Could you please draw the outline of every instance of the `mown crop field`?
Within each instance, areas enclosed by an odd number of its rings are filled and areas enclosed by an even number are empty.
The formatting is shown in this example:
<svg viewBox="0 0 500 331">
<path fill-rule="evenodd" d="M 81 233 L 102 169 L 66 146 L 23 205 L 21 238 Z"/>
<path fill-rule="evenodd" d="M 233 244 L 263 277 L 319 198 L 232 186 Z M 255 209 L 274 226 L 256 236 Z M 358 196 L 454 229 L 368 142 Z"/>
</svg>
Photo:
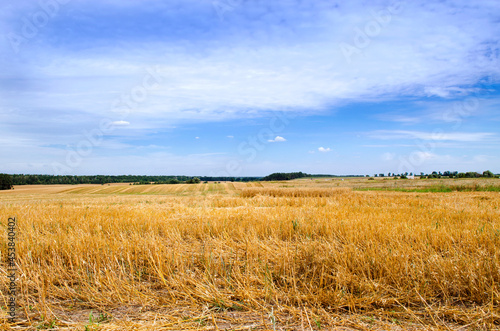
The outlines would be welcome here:
<svg viewBox="0 0 500 331">
<path fill-rule="evenodd" d="M 500 186 L 500 180 L 432 180 L 302 179 L 288 182 L 254 183 L 216 183 L 176 185 L 132 185 L 22 186 L 0 193 L 1 296 L 0 329 L 143 330 L 415 330 L 500 329 L 500 193 L 493 188 Z M 18 313 L 16 324 L 7 321 L 7 219 L 13 215 L 17 218 L 16 256 L 19 293 L 17 297 Z"/>
</svg>

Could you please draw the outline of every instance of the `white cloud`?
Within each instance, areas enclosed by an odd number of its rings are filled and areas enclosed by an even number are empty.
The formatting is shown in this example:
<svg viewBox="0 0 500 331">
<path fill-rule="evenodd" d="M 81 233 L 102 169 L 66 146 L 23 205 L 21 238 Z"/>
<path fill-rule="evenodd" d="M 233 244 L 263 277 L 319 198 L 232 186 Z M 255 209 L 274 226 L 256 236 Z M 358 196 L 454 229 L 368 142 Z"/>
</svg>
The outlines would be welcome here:
<svg viewBox="0 0 500 331">
<path fill-rule="evenodd" d="M 231 135 L 228 135 L 227 138 L 232 139 L 235 137 Z"/>
<path fill-rule="evenodd" d="M 393 15 L 390 22 L 360 50 L 362 54 L 354 54 L 349 64 L 339 47 L 343 43 L 353 44 L 356 32 L 374 19 L 368 12 L 385 9 L 385 4 L 375 1 L 369 4 L 345 4 L 314 12 L 314 19 L 304 23 L 291 34 L 287 26 L 271 25 L 261 21 L 254 22 L 259 30 L 251 36 L 237 26 L 219 39 L 200 43 L 196 39 L 179 42 L 171 41 L 146 43 L 140 38 L 126 42 L 130 46 L 126 53 L 116 42 L 92 49 L 79 55 L 61 47 L 37 49 L 37 55 L 21 65 L 34 81 L 42 80 L 46 83 L 42 92 L 37 89 L 13 93 L 14 98 L 21 98 L 19 93 L 27 93 L 31 105 L 57 105 L 91 110 L 95 114 L 106 115 L 110 112 L 109 95 L 127 93 L 136 85 L 141 86 L 149 64 L 154 63 L 161 81 L 132 112 L 150 120 L 149 126 L 158 125 L 157 118 L 173 120 L 182 119 L 218 120 L 255 116 L 273 110 L 319 112 L 337 104 L 353 101 L 385 100 L 404 95 L 449 97 L 470 94 L 472 90 L 462 86 L 476 83 L 483 77 L 500 73 L 498 46 L 499 27 L 495 13 L 499 11 L 493 1 L 471 6 L 459 3 L 454 5 L 440 4 L 433 5 L 405 2 L 401 14 Z M 260 1 L 246 8 L 261 9 Z M 301 16 L 291 10 L 285 14 Z M 270 16 L 276 18 L 277 12 L 269 12 Z M 401 117 L 402 122 L 415 120 Z M 192 53 L 191 46 L 199 51 Z"/>
<path fill-rule="evenodd" d="M 396 156 L 396 154 L 394 153 L 387 152 L 382 155 L 382 159 L 385 161 L 390 161 L 394 160 L 394 159 Z"/>
<path fill-rule="evenodd" d="M 411 106 L 416 106 L 415 109 L 398 109 L 395 111 L 381 113 L 374 116 L 378 120 L 394 122 L 400 123 L 406 125 L 412 125 L 422 123 L 426 124 L 439 123 L 452 123 L 456 125 L 462 125 L 467 119 L 482 116 L 486 116 L 491 120 L 495 119 L 491 117 L 496 113 L 500 106 L 500 100 L 497 98 L 491 98 L 492 91 L 486 88 L 481 89 L 467 89 L 475 92 L 467 97 L 459 98 L 456 100 L 438 100 L 428 101 L 421 99 Z"/>
<path fill-rule="evenodd" d="M 471 142 L 476 142 L 485 141 L 495 137 L 496 133 L 484 132 L 456 132 L 446 133 L 435 131 L 437 132 L 408 131 L 404 130 L 378 130 L 367 133 L 369 137 L 377 139 L 389 140 L 412 139 L 417 139 L 431 141 L 448 141 Z"/>
<path fill-rule="evenodd" d="M 415 157 L 419 160 L 426 161 L 434 159 L 438 157 L 437 155 L 429 152 L 417 151 L 418 152 L 414 152 Z"/>
<path fill-rule="evenodd" d="M 485 155 L 476 155 L 473 157 L 473 161 L 475 162 L 482 163 L 486 162 L 490 159 L 492 159 L 489 156 Z"/>
<path fill-rule="evenodd" d="M 199 139 L 201 138 L 197 136 L 196 138 L 195 136 L 195 139 Z"/>
<path fill-rule="evenodd" d="M 437 96 L 443 98 L 445 98 L 461 96 L 467 95 L 478 91 L 477 89 L 473 88 L 448 87 L 445 87 L 433 86 L 431 87 L 426 87 L 424 88 L 424 92 L 428 97 Z"/>
<path fill-rule="evenodd" d="M 319 146 L 318 151 L 324 153 L 333 151 L 330 149 L 332 148 L 328 148 L 320 147 Z"/>
<path fill-rule="evenodd" d="M 122 120 L 118 120 L 120 121 L 116 121 L 112 122 L 112 125 L 117 126 L 126 126 L 130 125 L 130 122 Z"/>
<path fill-rule="evenodd" d="M 268 140 L 268 142 L 285 142 L 286 140 L 286 139 L 280 136 L 276 136 L 276 138 Z"/>
</svg>

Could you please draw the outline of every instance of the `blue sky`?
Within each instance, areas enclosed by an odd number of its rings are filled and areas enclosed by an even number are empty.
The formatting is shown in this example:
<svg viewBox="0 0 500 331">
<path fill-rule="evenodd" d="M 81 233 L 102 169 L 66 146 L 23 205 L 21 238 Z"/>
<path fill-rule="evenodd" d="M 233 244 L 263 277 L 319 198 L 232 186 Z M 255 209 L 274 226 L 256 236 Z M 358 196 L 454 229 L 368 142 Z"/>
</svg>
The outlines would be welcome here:
<svg viewBox="0 0 500 331">
<path fill-rule="evenodd" d="M 267 1 L 225 0 L 115 1 L 43 0 L 15 3 L 4 1 L 0 15 L 0 131 L 1 172 L 59 174 L 152 174 L 258 176 L 278 171 L 299 171 L 328 174 L 368 174 L 393 172 L 472 171 L 500 171 L 500 3 L 493 1 L 468 2 L 464 1 L 353 1 L 349 2 L 288 0 Z"/>
</svg>

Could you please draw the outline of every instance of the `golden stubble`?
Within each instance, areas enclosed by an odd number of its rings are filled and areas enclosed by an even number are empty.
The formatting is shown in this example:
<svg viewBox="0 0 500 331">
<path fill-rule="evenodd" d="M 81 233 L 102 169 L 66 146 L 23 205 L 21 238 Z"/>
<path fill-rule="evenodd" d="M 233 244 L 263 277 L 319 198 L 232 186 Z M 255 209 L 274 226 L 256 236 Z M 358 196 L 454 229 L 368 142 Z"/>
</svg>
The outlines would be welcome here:
<svg viewBox="0 0 500 331">
<path fill-rule="evenodd" d="M 294 326 L 294 318 L 314 319 L 313 325 L 333 326 L 340 321 L 335 315 L 375 316 L 380 323 L 393 320 L 441 328 L 454 323 L 487 328 L 499 324 L 500 238 L 500 198 L 497 192 L 410 193 L 390 192 L 357 192 L 333 185 L 317 187 L 284 187 L 280 184 L 248 185 L 241 183 L 210 183 L 197 185 L 151 187 L 138 193 L 138 186 L 80 187 L 45 193 L 5 194 L 0 197 L 0 216 L 3 229 L 9 216 L 17 216 L 19 226 L 17 242 L 18 275 L 21 294 L 17 299 L 26 325 L 39 325 L 44 320 L 55 320 L 69 328 L 84 324 L 77 319 L 68 321 L 60 316 L 72 316 L 70 312 L 89 310 L 110 312 L 123 307 L 142 307 L 168 311 L 177 306 L 192 312 L 183 318 L 163 315 L 173 325 L 198 325 L 194 317 L 233 311 L 255 312 L 269 319 L 271 308 L 282 325 Z M 132 328 L 125 317 L 114 317 L 109 321 L 100 323 L 99 328 Z M 6 302 L 6 277 L 2 277 L 2 301 Z M 153 329 L 152 321 L 144 316 L 139 324 Z M 1 274 L 6 275 L 6 261 L 2 258 Z M 0 243 L 5 247 L 7 236 L 0 236 Z M 118 189 L 132 190 L 127 194 L 117 194 Z M 293 316 L 288 323 L 283 316 Z"/>
</svg>

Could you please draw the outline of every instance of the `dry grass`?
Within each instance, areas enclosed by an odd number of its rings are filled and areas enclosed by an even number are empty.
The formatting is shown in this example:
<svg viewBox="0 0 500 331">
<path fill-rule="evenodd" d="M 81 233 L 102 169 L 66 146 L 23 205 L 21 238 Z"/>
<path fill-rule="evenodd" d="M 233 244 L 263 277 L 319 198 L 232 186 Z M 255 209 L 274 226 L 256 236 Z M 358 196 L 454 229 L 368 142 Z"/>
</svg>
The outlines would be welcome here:
<svg viewBox="0 0 500 331">
<path fill-rule="evenodd" d="M 340 188 L 314 188 L 310 187 L 304 188 L 283 188 L 269 187 L 267 188 L 246 188 L 241 191 L 241 196 L 246 198 L 258 196 L 285 197 L 332 197 L 336 195 L 348 193 L 352 190 L 346 187 Z"/>
<path fill-rule="evenodd" d="M 500 327 L 500 195 L 495 192 L 412 193 L 394 192 L 358 192 L 330 187 L 313 188 L 316 184 L 297 181 L 286 184 L 309 186 L 305 188 L 278 188 L 283 183 L 263 184 L 264 188 L 246 189 L 244 183 L 203 184 L 187 186 L 173 185 L 163 188 L 118 185 L 74 187 L 43 194 L 10 192 L 0 195 L 0 221 L 4 230 L 8 216 L 16 215 L 19 221 L 17 249 L 21 291 L 19 298 L 21 327 L 47 328 L 52 324 L 60 328 L 105 330 L 202 329 L 332 329 L 336 326 L 360 330 L 455 329 L 460 326 L 486 330 Z M 6 302 L 5 256 L 1 264 L 2 300 Z M 3 317 L 0 328 L 12 328 Z M 6 234 L 0 237 L 2 248 L 6 245 Z M 131 191 L 107 191 L 114 187 Z"/>
</svg>

